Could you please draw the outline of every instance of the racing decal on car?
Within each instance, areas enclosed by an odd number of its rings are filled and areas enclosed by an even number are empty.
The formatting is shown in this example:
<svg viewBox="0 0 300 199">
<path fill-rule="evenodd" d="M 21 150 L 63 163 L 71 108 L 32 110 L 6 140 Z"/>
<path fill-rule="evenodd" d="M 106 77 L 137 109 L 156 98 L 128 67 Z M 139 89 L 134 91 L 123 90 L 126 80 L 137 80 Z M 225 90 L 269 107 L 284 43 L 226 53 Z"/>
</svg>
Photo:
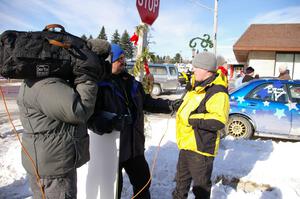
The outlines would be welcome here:
<svg viewBox="0 0 300 199">
<path fill-rule="evenodd" d="M 274 115 L 275 116 L 279 119 L 283 118 L 281 117 L 286 117 L 285 112 L 284 114 L 284 109 L 277 109 L 276 107 L 276 111 Z"/>
<path fill-rule="evenodd" d="M 298 104 L 296 103 L 288 102 L 290 103 L 284 104 L 289 108 L 289 112 L 290 111 L 294 109 L 297 111 L 298 109 L 296 105 Z"/>
<path fill-rule="evenodd" d="M 245 100 L 244 101 L 244 96 L 238 96 L 238 97 L 237 101 L 242 104 Z"/>
<path fill-rule="evenodd" d="M 278 101 L 278 99 L 282 96 L 286 94 L 286 93 L 283 87 L 283 84 L 279 83 L 274 83 L 274 85 L 269 85 L 267 86 L 263 89 L 258 92 L 258 95 L 263 99 L 267 97 L 272 97 L 270 96 L 274 95 L 274 100 L 277 101 Z"/>
<path fill-rule="evenodd" d="M 264 107 L 268 107 L 270 103 L 269 101 L 265 101 L 263 102 L 264 106 L 263 104 Z"/>
</svg>

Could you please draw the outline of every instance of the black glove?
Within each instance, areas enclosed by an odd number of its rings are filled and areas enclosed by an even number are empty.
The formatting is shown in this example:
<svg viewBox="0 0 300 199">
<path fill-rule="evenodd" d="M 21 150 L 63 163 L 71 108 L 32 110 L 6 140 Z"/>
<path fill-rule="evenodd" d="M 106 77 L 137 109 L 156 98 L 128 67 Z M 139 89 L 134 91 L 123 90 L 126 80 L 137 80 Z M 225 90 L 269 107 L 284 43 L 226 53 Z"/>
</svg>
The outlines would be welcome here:
<svg viewBox="0 0 300 199">
<path fill-rule="evenodd" d="M 88 49 L 84 49 L 77 53 L 81 55 L 76 59 L 76 64 L 73 69 L 74 79 L 75 86 L 76 84 L 82 83 L 89 80 L 90 81 L 98 82 L 101 76 L 103 76 L 105 70 L 103 64 L 104 64 L 103 60 L 99 59 L 98 55 L 90 50 Z"/>
<path fill-rule="evenodd" d="M 178 110 L 183 101 L 183 99 L 178 99 L 171 101 L 170 106 L 171 111 L 174 112 Z"/>
<path fill-rule="evenodd" d="M 191 91 L 192 90 L 192 86 L 190 82 L 189 81 L 186 83 L 185 90 L 187 91 Z"/>
<path fill-rule="evenodd" d="M 126 126 L 132 124 L 133 120 L 132 122 L 132 117 L 129 115 L 119 115 L 115 116 L 112 120 L 112 125 L 114 129 L 118 131 L 122 131 L 125 127 Z"/>
<path fill-rule="evenodd" d="M 112 73 L 112 65 L 109 61 L 105 60 L 104 60 L 101 58 L 100 57 L 102 68 L 103 68 L 102 71 L 104 71 L 100 74 L 99 79 L 99 81 L 103 81 L 102 80 L 110 78 Z"/>
</svg>

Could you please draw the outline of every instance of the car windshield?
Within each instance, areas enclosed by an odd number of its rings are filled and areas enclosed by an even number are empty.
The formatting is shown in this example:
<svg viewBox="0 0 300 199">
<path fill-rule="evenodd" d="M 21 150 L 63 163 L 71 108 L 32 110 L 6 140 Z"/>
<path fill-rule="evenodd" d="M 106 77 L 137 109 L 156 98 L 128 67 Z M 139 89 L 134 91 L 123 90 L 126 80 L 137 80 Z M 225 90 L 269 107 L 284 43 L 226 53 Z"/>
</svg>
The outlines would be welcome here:
<svg viewBox="0 0 300 199">
<path fill-rule="evenodd" d="M 169 67 L 170 75 L 173 76 L 177 76 L 176 70 L 175 67 Z"/>
</svg>

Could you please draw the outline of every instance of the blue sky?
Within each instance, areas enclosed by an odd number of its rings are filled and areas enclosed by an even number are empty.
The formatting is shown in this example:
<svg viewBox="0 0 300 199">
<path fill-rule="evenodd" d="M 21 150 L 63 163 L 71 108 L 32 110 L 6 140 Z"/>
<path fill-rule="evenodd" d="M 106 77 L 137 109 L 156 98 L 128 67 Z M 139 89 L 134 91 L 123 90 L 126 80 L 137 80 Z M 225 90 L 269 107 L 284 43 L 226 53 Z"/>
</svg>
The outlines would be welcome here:
<svg viewBox="0 0 300 199">
<path fill-rule="evenodd" d="M 106 29 L 106 33 L 110 39 L 113 32 L 117 29 L 121 34 L 125 29 L 132 35 L 136 27 L 140 22 L 139 14 L 136 8 L 136 0 L 57 0 L 0 0 L 0 33 L 9 29 L 29 31 L 35 31 L 42 30 L 46 24 L 57 23 L 63 25 L 67 31 L 78 36 L 83 34 L 90 35 L 97 37 L 103 24 Z M 204 33 L 213 34 L 213 12 L 198 5 L 201 4 L 214 9 L 214 0 L 160 0 L 160 10 L 158 18 L 151 27 L 151 41 L 155 42 L 150 45 L 150 50 L 162 56 L 167 55 L 174 56 L 178 51 L 185 58 L 191 58 L 191 50 L 188 44 L 191 39 L 198 36 L 202 37 Z M 237 40 L 252 23 L 300 23 L 300 0 L 219 0 L 218 15 L 217 54 L 221 54 L 230 59 L 234 58 L 232 47 Z"/>
</svg>

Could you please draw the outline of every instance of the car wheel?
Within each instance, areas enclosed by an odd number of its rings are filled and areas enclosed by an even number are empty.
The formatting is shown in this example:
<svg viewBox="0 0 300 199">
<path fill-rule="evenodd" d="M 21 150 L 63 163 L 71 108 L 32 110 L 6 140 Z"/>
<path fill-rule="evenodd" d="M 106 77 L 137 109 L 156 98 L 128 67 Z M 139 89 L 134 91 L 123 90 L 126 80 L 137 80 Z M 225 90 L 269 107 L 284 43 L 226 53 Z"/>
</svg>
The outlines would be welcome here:
<svg viewBox="0 0 300 199">
<path fill-rule="evenodd" d="M 156 96 L 157 95 L 161 94 L 161 89 L 160 85 L 156 84 L 153 85 L 152 93 L 151 94 Z"/>
<path fill-rule="evenodd" d="M 227 135 L 229 135 L 237 139 L 243 139 L 241 138 L 247 139 L 251 138 L 253 134 L 253 128 L 250 122 L 246 118 L 239 116 L 230 116 L 229 120 L 225 128 L 226 134 Z"/>
</svg>

